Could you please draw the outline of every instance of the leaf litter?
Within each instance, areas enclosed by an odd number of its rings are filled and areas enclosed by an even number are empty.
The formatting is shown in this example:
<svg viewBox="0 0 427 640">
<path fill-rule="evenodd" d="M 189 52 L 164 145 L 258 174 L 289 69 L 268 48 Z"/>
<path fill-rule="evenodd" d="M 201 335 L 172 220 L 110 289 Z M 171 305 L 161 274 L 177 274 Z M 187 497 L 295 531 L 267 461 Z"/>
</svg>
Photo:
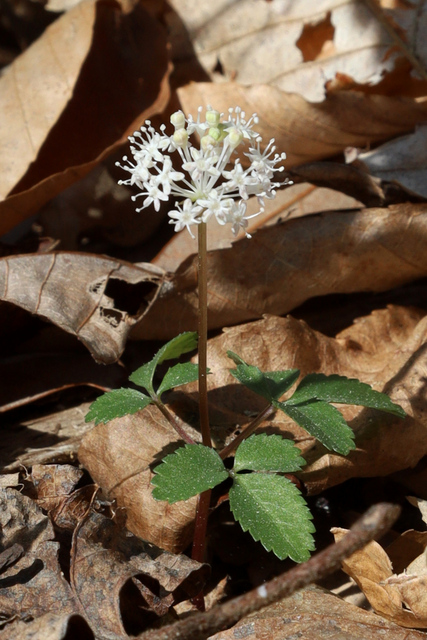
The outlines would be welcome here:
<svg viewBox="0 0 427 640">
<path fill-rule="evenodd" d="M 195 247 L 183 233 L 170 238 L 161 219 L 149 213 L 133 224 L 131 206 L 125 214 L 115 186 L 114 159 L 127 135 L 148 118 L 167 118 L 180 107 L 187 113 L 209 103 L 223 110 L 236 103 L 260 116 L 259 133 L 287 152 L 286 175 L 294 180 L 262 216 L 251 221 L 252 240 L 230 241 L 212 231 L 209 258 L 210 328 L 208 381 L 215 446 L 223 447 L 265 404 L 230 375 L 227 348 L 265 370 L 291 368 L 356 377 L 389 395 L 409 413 L 404 423 L 369 409 L 340 408 L 356 435 L 357 449 L 346 458 L 326 452 L 280 411 L 259 425 L 260 432 L 291 436 L 309 463 L 298 475 L 310 496 L 323 495 L 341 512 L 328 520 L 327 528 L 341 526 L 355 500 L 351 494 L 335 506 L 333 494 L 343 482 L 391 482 L 412 468 L 412 483 L 425 455 L 425 276 L 425 206 L 423 141 L 427 94 L 423 37 L 426 3 L 359 3 L 262 1 L 215 4 L 174 0 L 167 8 L 163 2 L 127 3 L 52 3 L 41 11 L 65 11 L 38 38 L 5 69 L 0 80 L 5 108 L 2 129 L 2 233 L 37 215 L 22 233 L 51 235 L 45 246 L 61 245 L 45 254 L 28 252 L 18 230 L 0 263 L 3 284 L 1 314 L 5 419 L 1 483 L 0 616 L 4 638 L 52 637 L 125 638 L 180 618 L 208 578 L 208 566 L 195 564 L 183 553 L 191 539 L 195 500 L 168 505 L 152 500 L 150 483 L 156 463 L 181 443 L 156 407 L 91 428 L 83 422 L 89 406 L 87 386 L 117 388 L 133 369 L 131 354 L 139 351 L 139 366 L 156 350 L 155 343 L 196 327 Z M 282 637 L 284 632 L 316 638 L 330 632 L 356 638 L 421 638 L 426 634 L 401 627 L 425 627 L 425 532 L 420 527 L 404 532 L 384 551 L 373 542 L 361 554 L 363 568 L 350 569 L 380 615 L 362 611 L 315 587 L 273 604 L 211 637 Z M 226 493 L 216 496 L 212 522 L 239 542 L 241 555 L 263 567 L 246 573 L 212 555 L 213 587 L 209 606 L 236 593 L 233 578 L 249 589 L 272 577 L 267 553 L 228 527 Z M 167 396 L 168 408 L 197 442 L 197 391 L 193 383 Z M 52 359 L 52 335 L 31 345 L 30 337 L 42 335 L 40 321 L 70 335 Z M 77 337 L 97 362 L 117 364 L 111 374 L 97 374 L 75 350 Z M 417 308 L 404 303 L 409 284 L 419 281 Z M 345 309 L 357 293 L 359 302 L 369 298 L 371 310 Z M 15 37 L 26 42 L 22 23 L 15 23 Z M 392 299 L 390 289 L 398 291 L 397 305 L 381 308 Z M 220 539 L 224 559 L 234 556 Z M 18 306 L 38 319 L 17 315 Z M 38 379 L 37 370 L 52 369 Z M 52 21 L 44 14 L 38 25 Z M 96 105 L 96 119 L 87 105 Z"/>
</svg>

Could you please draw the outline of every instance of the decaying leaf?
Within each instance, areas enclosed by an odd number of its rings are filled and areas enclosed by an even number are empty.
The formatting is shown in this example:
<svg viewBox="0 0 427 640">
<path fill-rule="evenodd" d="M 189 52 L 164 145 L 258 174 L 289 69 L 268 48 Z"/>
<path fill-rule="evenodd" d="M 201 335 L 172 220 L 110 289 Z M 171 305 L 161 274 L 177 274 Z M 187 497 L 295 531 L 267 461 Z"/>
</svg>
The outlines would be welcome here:
<svg viewBox="0 0 427 640">
<path fill-rule="evenodd" d="M 78 453 L 79 459 L 97 483 L 111 497 L 116 499 L 118 506 L 126 508 L 127 526 L 134 534 L 168 551 L 181 552 L 191 541 L 193 519 L 195 514 L 196 498 L 171 505 L 163 501 L 156 501 L 152 496 L 151 478 L 153 477 L 151 466 L 176 448 L 178 436 L 171 426 L 156 407 L 150 405 L 141 412 L 113 420 L 106 425 L 100 424 L 93 428 L 84 438 Z M 192 430 L 191 436 L 198 434 Z"/>
<path fill-rule="evenodd" d="M 373 614 L 343 601 L 338 597 L 317 587 L 310 587 L 297 592 L 292 596 L 267 607 L 256 613 L 245 617 L 230 629 L 211 636 L 209 640 L 234 640 L 238 638 L 255 638 L 259 640 L 283 640 L 287 638 L 304 638 L 304 640 L 318 640 L 324 638 L 354 640 L 376 640 L 380 637 L 386 637 L 392 640 L 421 640 L 426 637 L 423 633 L 404 629 Z"/>
<path fill-rule="evenodd" d="M 389 554 L 376 542 L 371 542 L 363 549 L 355 553 L 343 563 L 343 570 L 354 579 L 376 612 L 388 619 L 404 627 L 427 628 L 427 565 L 425 561 L 425 550 L 427 546 L 427 535 L 418 534 L 417 544 L 414 545 L 414 535 L 418 532 L 408 531 L 395 541 L 390 550 L 391 557 L 395 557 L 402 559 L 402 551 L 406 548 L 406 560 L 409 564 L 398 568 L 403 572 L 396 576 Z M 332 531 L 338 542 L 345 534 L 347 530 L 335 527 Z M 420 557 L 410 559 L 414 552 L 421 551 Z"/>
<path fill-rule="evenodd" d="M 377 141 L 385 140 L 411 130 L 419 123 L 425 122 L 427 114 L 427 104 L 423 101 L 376 95 L 366 95 L 360 92 L 348 91 L 331 94 L 323 102 L 314 104 L 307 102 L 300 96 L 263 84 L 247 87 L 234 83 L 193 83 L 177 90 L 184 112 L 195 114 L 199 105 L 212 104 L 218 110 L 226 112 L 230 105 L 239 105 L 247 114 L 258 113 L 259 123 L 256 129 L 263 138 L 264 144 L 273 137 L 278 149 L 287 153 L 286 168 L 337 155 L 349 146 L 365 148 Z"/>
<path fill-rule="evenodd" d="M 177 13 L 168 15 L 171 27 L 176 58 L 189 57 L 191 52 L 183 33 L 184 29 L 188 32 L 196 57 L 212 79 L 219 81 L 234 79 L 245 86 L 263 82 L 271 84 L 287 92 L 300 94 L 310 101 L 320 101 L 325 97 L 325 85 L 336 83 L 336 75 L 343 86 L 362 85 L 376 86 L 389 73 L 395 69 L 397 59 L 405 56 L 405 52 L 395 44 L 384 26 L 363 2 L 323 0 L 315 4 L 310 0 L 257 2 L 253 0 L 221 0 L 214 4 L 192 0 L 172 0 L 171 4 Z M 417 5 L 402 3 L 399 11 L 391 11 L 392 16 L 399 15 L 401 27 L 407 46 L 425 62 L 425 52 L 421 35 L 422 27 L 417 24 L 425 13 Z M 410 84 L 410 72 L 406 69 L 407 80 Z"/>
<path fill-rule="evenodd" d="M 329 212 L 291 220 L 259 230 L 252 238 L 238 241 L 231 248 L 210 252 L 208 256 L 208 300 L 210 328 L 218 328 L 260 317 L 265 313 L 283 315 L 313 296 L 361 291 L 382 291 L 427 275 L 427 254 L 424 249 L 427 232 L 427 204 L 402 204 L 387 208 Z M 168 290 L 155 301 L 149 311 L 133 329 L 132 335 L 137 338 L 168 339 L 182 331 L 197 329 L 197 256 L 192 256 L 182 263 L 177 270 Z"/>
<path fill-rule="evenodd" d="M 66 331 L 75 335 L 85 344 L 96 360 L 105 364 L 116 361 L 121 355 L 130 329 L 147 310 L 155 299 L 165 275 L 162 269 L 148 264 L 137 266 L 106 257 L 80 253 L 59 252 L 48 254 L 32 254 L 8 257 L 0 261 L 0 295 L 2 300 L 13 303 L 54 323 Z"/>
<path fill-rule="evenodd" d="M 6 619 L 16 616 L 20 618 L 37 617 L 49 612 L 59 614 L 71 614 L 77 610 L 70 587 L 63 575 L 58 560 L 59 543 L 54 541 L 55 535 L 49 519 L 33 501 L 14 489 L 0 489 L 1 510 L 0 508 L 1 544 L 4 549 L 17 542 L 22 546 L 24 554 L 2 572 L 0 584 L 0 610 L 2 618 Z"/>
<path fill-rule="evenodd" d="M 14 621 L 6 626 L 2 631 L 2 639 L 7 640 L 66 640 L 69 638 L 78 638 L 81 640 L 95 640 L 94 634 L 85 620 L 81 615 L 75 614 L 57 614 L 47 613 L 34 620 L 26 622 L 20 621 Z M 111 637 L 109 640 L 117 640 Z"/>
<path fill-rule="evenodd" d="M 131 13 L 126 14 L 119 3 L 91 0 L 77 5 L 53 23 L 36 42 L 14 61 L 1 78 L 0 109 L 3 115 L 0 127 L 0 141 L 4 151 L 0 165 L 1 229 L 2 234 L 34 213 L 46 202 L 90 170 L 133 130 L 141 120 L 163 110 L 168 100 L 168 63 L 165 34 L 160 24 L 137 5 Z"/>
</svg>

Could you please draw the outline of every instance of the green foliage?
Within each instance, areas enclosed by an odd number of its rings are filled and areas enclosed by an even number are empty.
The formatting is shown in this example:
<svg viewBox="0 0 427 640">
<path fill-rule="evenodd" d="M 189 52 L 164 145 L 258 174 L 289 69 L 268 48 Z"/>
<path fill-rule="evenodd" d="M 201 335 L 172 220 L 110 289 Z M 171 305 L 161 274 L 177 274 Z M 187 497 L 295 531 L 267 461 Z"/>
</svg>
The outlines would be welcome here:
<svg viewBox="0 0 427 640">
<path fill-rule="evenodd" d="M 182 363 L 169 368 L 162 381 L 157 391 L 157 395 L 160 397 L 162 393 L 168 390 L 190 382 L 196 381 L 198 378 L 198 365 L 191 363 Z"/>
<path fill-rule="evenodd" d="M 305 562 L 310 556 L 310 551 L 314 549 L 312 516 L 303 498 L 298 489 L 289 479 L 279 475 L 262 473 L 252 473 L 248 474 L 237 474 L 229 493 L 230 507 L 236 520 L 240 523 L 244 531 L 249 531 L 253 538 L 260 541 L 268 551 L 273 551 L 281 560 L 288 556 L 296 562 Z"/>
<path fill-rule="evenodd" d="M 276 435 L 252 435 L 237 448 L 233 471 L 228 472 L 219 456 L 213 449 L 200 445 L 187 445 L 168 456 L 155 469 L 153 496 L 160 500 L 166 500 L 170 503 L 187 499 L 220 483 L 229 477 L 234 480 L 230 492 L 230 506 L 235 517 L 245 531 L 249 531 L 255 540 L 260 540 L 266 549 L 273 552 L 282 559 L 288 556 L 298 562 L 306 561 L 314 547 L 312 535 L 314 528 L 311 522 L 311 514 L 297 487 L 288 479 L 273 472 L 290 472 L 299 470 L 305 462 L 293 442 Z M 243 471 L 253 471 L 256 473 L 240 473 Z"/>
<path fill-rule="evenodd" d="M 129 414 L 133 414 L 142 409 L 152 402 L 151 398 L 134 389 L 123 388 L 109 392 L 97 398 L 91 405 L 90 409 L 85 418 L 85 422 L 95 421 L 95 424 L 101 423 L 105 423 L 115 418 Z"/>
<path fill-rule="evenodd" d="M 135 371 L 129 378 L 131 382 L 146 389 L 150 395 L 154 396 L 155 392 L 153 386 L 153 378 L 157 366 L 164 361 L 177 358 L 186 353 L 196 349 L 197 345 L 197 332 L 185 332 L 180 334 L 161 347 L 152 360 Z M 184 384 L 183 381 L 178 384 Z M 170 385 L 168 388 L 172 388 Z"/>
<path fill-rule="evenodd" d="M 299 425 L 305 429 L 308 433 L 316 438 L 327 448 L 343 455 L 347 455 L 349 451 L 355 448 L 354 438 L 354 434 L 344 419 L 342 415 L 334 406 L 322 401 L 313 401 L 298 405 L 293 405 L 276 401 L 272 403 L 290 417 Z"/>
<path fill-rule="evenodd" d="M 240 382 L 281 410 L 329 449 L 346 456 L 355 446 L 353 433 L 341 414 L 330 402 L 359 405 L 385 411 L 404 419 L 406 415 L 402 408 L 391 401 L 386 395 L 374 390 L 368 385 L 357 380 L 337 375 L 309 374 L 301 381 L 291 398 L 280 403 L 279 398 L 296 382 L 300 372 L 296 370 L 263 373 L 256 367 L 247 364 L 235 353 L 228 351 L 227 355 L 236 363 L 236 369 L 230 371 Z"/>
<path fill-rule="evenodd" d="M 195 495 L 212 488 L 228 478 L 228 473 L 218 453 L 213 449 L 200 444 L 187 444 L 184 448 L 180 448 L 164 458 L 161 464 L 156 467 L 152 484 L 156 486 L 153 491 L 154 498 L 158 500 L 166 500 L 171 504 L 181 500 L 186 500 Z"/>
</svg>

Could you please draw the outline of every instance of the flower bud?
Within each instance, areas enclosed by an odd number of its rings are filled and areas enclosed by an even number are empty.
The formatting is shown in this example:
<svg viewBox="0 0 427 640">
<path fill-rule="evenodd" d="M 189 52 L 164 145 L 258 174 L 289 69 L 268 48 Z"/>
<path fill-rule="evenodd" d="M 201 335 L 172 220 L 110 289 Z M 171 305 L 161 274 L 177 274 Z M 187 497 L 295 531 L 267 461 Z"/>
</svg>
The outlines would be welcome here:
<svg viewBox="0 0 427 640">
<path fill-rule="evenodd" d="M 211 146 L 217 146 L 217 140 L 213 137 L 208 134 L 204 136 L 201 139 L 200 145 L 202 150 L 205 151 Z"/>
<path fill-rule="evenodd" d="M 181 129 L 177 129 L 173 135 L 173 141 L 177 147 L 186 147 L 188 142 L 188 132 L 183 128 L 179 128 Z"/>
<path fill-rule="evenodd" d="M 179 111 L 173 113 L 170 118 L 170 122 L 174 125 L 175 129 L 181 129 L 185 127 L 185 117 L 183 112 L 179 110 Z"/>
<path fill-rule="evenodd" d="M 243 138 L 243 133 L 238 129 L 234 127 L 231 127 L 228 131 L 228 142 L 232 149 L 234 149 L 242 142 Z"/>
<path fill-rule="evenodd" d="M 206 113 L 206 122 L 212 127 L 217 127 L 220 121 L 220 114 L 218 111 L 214 110 L 208 110 Z"/>
</svg>

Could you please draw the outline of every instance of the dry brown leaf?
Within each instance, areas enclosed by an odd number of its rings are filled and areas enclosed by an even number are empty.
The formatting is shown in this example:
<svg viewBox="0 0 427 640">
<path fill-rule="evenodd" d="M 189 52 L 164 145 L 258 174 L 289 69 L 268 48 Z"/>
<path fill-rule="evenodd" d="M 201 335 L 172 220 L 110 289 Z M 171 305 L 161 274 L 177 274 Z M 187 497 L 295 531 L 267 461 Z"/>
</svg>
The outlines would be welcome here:
<svg viewBox="0 0 427 640">
<path fill-rule="evenodd" d="M 171 4 L 177 14 L 168 14 L 172 37 L 174 58 L 180 59 L 191 56 L 190 42 L 200 63 L 214 81 L 235 80 L 246 85 L 265 82 L 288 92 L 298 93 L 311 101 L 322 101 L 325 94 L 325 85 L 336 82 L 336 75 L 344 86 L 358 84 L 376 87 L 384 76 L 395 69 L 397 59 L 406 56 L 403 47 L 398 48 L 384 26 L 363 2 L 319 0 L 315 3 L 311 0 L 261 2 L 254 0 L 219 0 L 215 4 L 194 0 L 172 0 Z M 400 11 L 391 11 L 392 16 L 398 13 L 406 44 L 427 66 L 427 58 L 421 35 L 422 27 L 418 23 L 422 9 L 409 3 L 404 3 Z M 409 70 L 405 69 L 407 82 L 411 83 Z"/>
<path fill-rule="evenodd" d="M 94 640 L 95 637 L 84 618 L 76 614 L 66 614 L 64 615 L 47 613 L 34 620 L 26 622 L 16 621 L 7 625 L 1 632 L 3 640 L 66 640 L 72 638 L 79 638 L 79 640 Z M 109 640 L 115 640 L 112 636 Z"/>
<path fill-rule="evenodd" d="M 293 220 L 260 230 L 250 240 L 244 239 L 235 243 L 232 248 L 214 251 L 208 254 L 208 318 L 210 328 L 220 328 L 259 317 L 265 313 L 283 315 L 313 296 L 361 291 L 384 291 L 427 275 L 427 254 L 424 249 L 427 232 L 427 204 L 402 204 L 383 209 L 367 209 L 360 211 L 343 211 L 329 212 Z M 185 260 L 177 270 L 175 276 L 144 317 L 133 329 L 132 335 L 137 338 L 166 340 L 185 330 L 194 330 L 197 326 L 197 256 Z"/>
<path fill-rule="evenodd" d="M 37 493 L 36 503 L 43 509 L 48 512 L 54 525 L 61 529 L 73 530 L 83 518 L 91 504 L 92 497 L 97 488 L 93 485 L 87 485 L 79 489 L 74 490 L 79 481 L 84 475 L 82 471 L 70 465 L 36 465 L 32 467 L 31 478 Z"/>
<path fill-rule="evenodd" d="M 371 151 L 359 153 L 356 149 L 357 163 L 362 163 L 372 175 L 386 181 L 394 181 L 415 194 L 427 197 L 426 179 L 427 175 L 427 126 L 418 126 L 414 133 L 393 140 Z M 350 148 L 348 153 L 354 155 Z"/>
<path fill-rule="evenodd" d="M 178 558 L 151 548 L 140 540 L 129 535 L 123 528 L 122 523 L 118 524 L 98 513 L 90 512 L 73 536 L 72 563 L 70 572 L 71 582 L 75 595 L 92 627 L 99 634 L 112 633 L 117 635 L 140 632 L 155 618 L 166 615 L 170 607 L 181 598 L 196 595 L 202 587 L 209 571 L 207 565 L 202 565 L 184 556 Z"/>
<path fill-rule="evenodd" d="M 110 497 L 116 499 L 118 506 L 126 508 L 127 528 L 136 535 L 162 548 L 175 553 L 184 550 L 191 540 L 193 519 L 195 514 L 196 498 L 170 505 L 164 501 L 156 501 L 152 496 L 151 480 L 153 473 L 151 468 L 153 464 L 175 449 L 179 438 L 171 426 L 155 406 L 149 406 L 141 412 L 113 420 L 106 424 L 100 424 L 95 427 L 84 437 L 78 453 L 79 459 L 97 483 Z M 197 437 L 197 432 L 190 434 Z"/>
<path fill-rule="evenodd" d="M 387 139 L 411 130 L 418 124 L 427 121 L 427 104 L 409 99 L 365 94 L 351 90 L 330 95 L 320 104 L 311 104 L 296 94 L 286 93 L 274 87 L 262 84 L 245 87 L 236 83 L 192 83 L 178 90 L 179 99 L 185 112 L 196 113 L 199 105 L 211 104 L 218 110 L 227 112 L 228 107 L 238 105 L 248 114 L 257 113 L 260 121 L 256 128 L 265 142 L 274 137 L 277 148 L 287 153 L 286 168 L 335 155 L 349 146 L 368 148 L 373 142 Z"/>
<path fill-rule="evenodd" d="M 426 637 L 423 633 L 404 629 L 373 614 L 343 601 L 338 597 L 317 587 L 309 587 L 298 592 L 292 596 L 267 607 L 256 613 L 244 618 L 230 629 L 211 636 L 208 640 L 234 640 L 247 637 L 259 640 L 278 640 L 302 638 L 306 640 L 318 640 L 323 637 L 333 640 L 376 640 L 380 637 L 386 637 L 390 640 L 421 640 Z"/>
<path fill-rule="evenodd" d="M 85 174 L 111 152 L 146 117 L 162 111 L 168 100 L 168 64 L 165 33 L 159 23 L 138 6 L 130 14 L 125 14 L 118 3 L 92 0 L 80 3 L 52 24 L 37 41 L 16 59 L 0 80 L 0 109 L 3 115 L 0 127 L 0 142 L 4 150 L 0 174 L 0 190 L 1 234 L 37 211 L 43 204 Z"/>
<path fill-rule="evenodd" d="M 58 560 L 59 543 L 54 541 L 55 535 L 49 519 L 33 501 L 19 492 L 10 488 L 0 490 L 0 524 L 2 533 L 1 544 L 4 549 L 17 542 L 24 548 L 24 555 L 2 573 L 0 587 L 0 611 L 3 619 L 15 616 L 19 618 L 37 617 L 48 612 L 66 614 L 74 613 L 76 609 L 70 587 L 62 573 Z"/>
<path fill-rule="evenodd" d="M 117 360 L 123 351 L 129 330 L 148 309 L 155 299 L 165 275 L 160 268 L 147 264 L 138 267 L 128 263 L 105 257 L 81 253 L 58 252 L 49 254 L 31 254 L 6 258 L 0 261 L 0 296 L 3 301 L 11 302 L 31 312 L 49 320 L 64 330 L 77 336 L 89 350 L 98 362 L 111 363 Z"/>
<path fill-rule="evenodd" d="M 385 550 L 376 542 L 371 542 L 363 549 L 355 553 L 343 563 L 343 570 L 354 579 L 376 612 L 404 627 L 427 628 L 427 579 L 425 574 L 414 574 L 410 569 L 411 565 L 405 568 L 409 572 L 398 575 L 394 575 L 390 559 Z M 332 531 L 337 542 L 348 532 L 344 529 L 334 528 Z"/>
</svg>

